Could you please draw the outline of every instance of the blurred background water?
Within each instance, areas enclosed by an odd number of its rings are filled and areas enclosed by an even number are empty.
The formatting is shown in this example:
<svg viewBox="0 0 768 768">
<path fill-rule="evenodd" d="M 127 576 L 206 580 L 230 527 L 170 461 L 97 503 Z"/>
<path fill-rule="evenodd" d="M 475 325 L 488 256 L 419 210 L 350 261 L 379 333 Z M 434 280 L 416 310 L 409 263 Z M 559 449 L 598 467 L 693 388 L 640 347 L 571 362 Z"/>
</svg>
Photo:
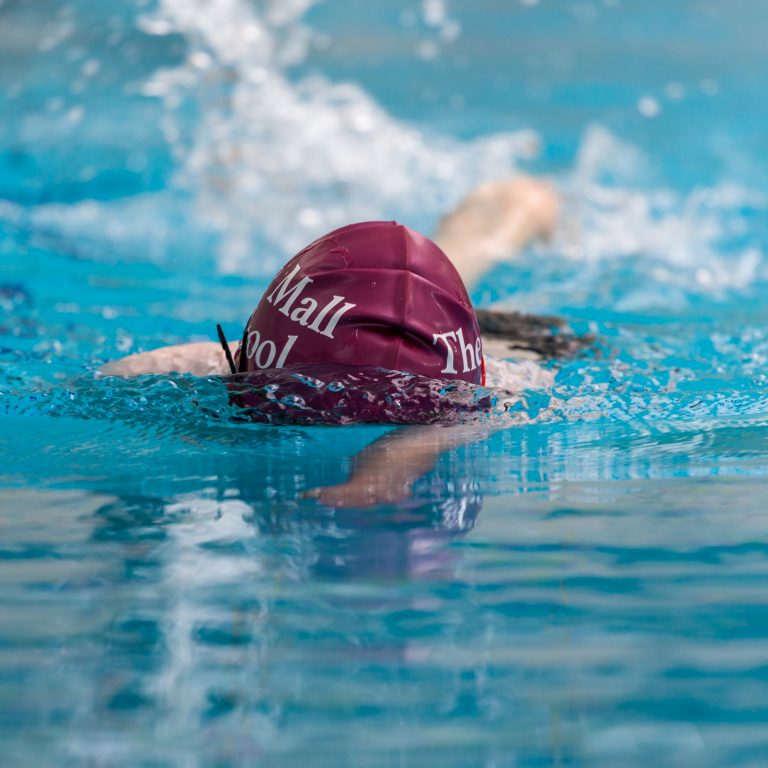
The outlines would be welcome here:
<svg viewBox="0 0 768 768">
<path fill-rule="evenodd" d="M 768 602 L 766 375 L 766 191 L 768 147 L 765 41 L 768 8 L 760 2 L 590 0 L 371 0 L 353 5 L 332 0 L 78 0 L 0 0 L 0 740 L 4 764 L 18 766 L 456 765 L 764 765 L 768 759 Z M 475 291 L 474 300 L 563 315 L 576 330 L 597 333 L 600 353 L 558 366 L 554 417 L 507 429 L 443 457 L 403 504 L 341 511 L 299 498 L 304 489 L 343 481 L 353 456 L 385 428 L 267 428 L 214 419 L 200 405 L 223 406 L 215 384 L 178 377 L 120 384 L 91 377 L 102 361 L 163 344 L 211 338 L 217 321 L 235 338 L 270 277 L 284 259 L 315 236 L 348 220 L 393 217 L 425 231 L 477 182 L 519 171 L 552 176 L 564 199 L 564 219 L 553 241 L 496 270 Z"/>
</svg>

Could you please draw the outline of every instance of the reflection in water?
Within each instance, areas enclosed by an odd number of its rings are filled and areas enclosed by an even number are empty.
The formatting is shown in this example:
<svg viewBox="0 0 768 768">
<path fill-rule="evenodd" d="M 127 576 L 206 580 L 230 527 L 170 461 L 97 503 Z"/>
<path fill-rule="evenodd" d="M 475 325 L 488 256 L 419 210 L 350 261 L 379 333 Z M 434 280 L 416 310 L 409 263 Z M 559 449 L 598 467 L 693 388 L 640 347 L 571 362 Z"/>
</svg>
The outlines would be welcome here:
<svg viewBox="0 0 768 768">
<path fill-rule="evenodd" d="M 459 583 L 460 552 L 450 545 L 473 527 L 482 502 L 475 484 L 463 483 L 447 494 L 445 471 L 422 483 L 419 501 L 368 510 L 332 510 L 314 502 L 265 500 L 263 475 L 244 461 L 233 468 L 231 478 L 207 478 L 207 487 L 163 501 L 131 496 L 104 504 L 93 514 L 91 542 L 110 542 L 124 577 L 102 596 L 111 612 L 99 667 L 114 672 L 110 680 L 97 680 L 90 715 L 102 720 L 107 712 L 120 712 L 116 719 L 143 722 L 150 711 L 162 712 L 164 737 L 187 739 L 198 722 L 207 736 L 200 745 L 209 759 L 258 757 L 266 750 L 292 748 L 281 742 L 281 730 L 298 717 L 308 717 L 306 728 L 313 731 L 345 712 L 350 715 L 365 705 L 373 717 L 393 704 L 366 700 L 358 676 L 384 678 L 394 685 L 418 651 L 406 627 L 438 623 L 438 597 L 424 597 L 441 584 L 454 591 Z M 327 668 L 315 668 L 318 656 L 326 658 Z M 92 745 L 76 747 L 93 757 Z M 299 480 L 293 498 L 303 489 L 303 480 Z"/>
<path fill-rule="evenodd" d="M 765 578 L 765 524 L 751 500 L 762 492 L 760 427 L 732 428 L 700 440 L 695 431 L 637 435 L 629 425 L 535 425 L 510 430 L 442 456 L 434 472 L 416 484 L 412 501 L 369 509 L 332 509 L 299 496 L 307 487 L 343 481 L 348 458 L 383 430 L 266 430 L 252 430 L 222 447 L 216 439 L 167 437 L 177 452 L 141 453 L 145 430 L 124 430 L 111 456 L 101 456 L 100 424 L 65 425 L 78 448 L 46 457 L 53 474 L 72 476 L 74 468 L 95 492 L 24 492 L 3 513 L 2 577 L 13 585 L 2 622 L 2 670 L 16 677 L 2 691 L 17 700 L 18 721 L 45 723 L 49 763 L 100 761 L 110 764 L 187 760 L 190 765 L 282 759 L 357 764 L 361 755 L 410 764 L 424 748 L 450 766 L 508 761 L 510 750 L 532 762 L 587 760 L 607 764 L 630 737 L 638 760 L 647 752 L 649 727 L 670 753 L 703 764 L 701 730 L 718 743 L 717 692 L 723 662 L 731 666 L 732 684 L 764 680 L 763 602 L 754 586 Z M 708 466 L 715 455 L 757 475 L 738 484 L 687 479 Z M 29 755 L 19 736 L 10 736 L 8 754 Z M 689 709 L 694 700 L 711 707 L 694 722 Z M 748 695 L 743 704 L 762 714 L 765 705 Z M 461 739 L 445 745 L 446 721 Z M 9 472 L 34 471 L 20 460 Z M 35 437 L 51 445 L 53 432 Z M 752 458 L 738 452 L 751 444 Z"/>
</svg>

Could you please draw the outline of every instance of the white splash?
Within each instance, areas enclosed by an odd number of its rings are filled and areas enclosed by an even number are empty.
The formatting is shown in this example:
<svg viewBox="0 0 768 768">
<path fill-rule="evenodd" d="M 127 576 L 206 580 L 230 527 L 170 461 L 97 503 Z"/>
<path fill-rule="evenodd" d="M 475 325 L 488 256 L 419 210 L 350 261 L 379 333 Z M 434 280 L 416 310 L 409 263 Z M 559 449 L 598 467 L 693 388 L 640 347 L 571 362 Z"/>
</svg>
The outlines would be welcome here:
<svg viewBox="0 0 768 768">
<path fill-rule="evenodd" d="M 722 244 L 735 241 L 750 229 L 745 211 L 765 208 L 768 204 L 766 196 L 725 181 L 717 186 L 697 188 L 684 195 L 646 183 L 650 160 L 635 147 L 621 140 L 602 127 L 592 126 L 585 133 L 573 172 L 563 183 L 565 217 L 554 244 L 555 252 L 593 268 L 610 261 L 634 260 L 643 264 L 636 270 L 644 285 L 627 292 L 623 301 L 626 309 L 638 309 L 658 303 L 659 293 L 653 286 L 666 285 L 690 293 L 718 294 L 731 289 L 742 289 L 765 277 L 765 256 L 757 245 L 750 242 L 737 246 Z M 593 275 L 597 280 L 602 273 L 598 268 Z"/>
<path fill-rule="evenodd" d="M 537 139 L 531 132 L 508 133 L 466 144 L 427 134 L 388 115 L 359 85 L 307 76 L 294 83 L 287 77 L 284 66 L 302 60 L 312 37 L 301 22 L 312 1 L 261 3 L 261 11 L 242 0 L 162 0 L 157 13 L 143 21 L 145 31 L 182 33 L 190 45 L 185 65 L 159 73 L 145 87 L 144 92 L 166 100 L 166 137 L 178 150 L 179 169 L 175 183 L 195 199 L 195 214 L 221 233 L 218 262 L 222 272 L 270 272 L 287 256 L 327 230 L 358 219 L 397 218 L 424 229 L 479 181 L 513 172 L 518 158 L 536 151 Z M 192 101 L 199 116 L 189 130 L 187 109 Z M 429 5 L 433 17 L 443 6 Z"/>
<path fill-rule="evenodd" d="M 0 216 L 26 223 L 57 238 L 87 258 L 174 262 L 205 271 L 209 260 L 224 273 L 270 275 L 290 255 L 327 230 L 357 220 L 393 217 L 428 233 L 437 219 L 479 182 L 514 173 L 518 159 L 535 154 L 538 140 L 532 131 L 498 134 L 469 143 L 442 137 L 399 120 L 386 112 L 360 85 L 300 74 L 314 39 L 304 17 L 317 0 L 158 0 L 155 10 L 138 21 L 147 35 L 182 35 L 187 47 L 183 64 L 157 73 L 139 86 L 146 96 L 163 100 L 163 133 L 176 158 L 172 185 L 158 192 L 113 200 L 37 206 L 22 210 L 8 204 Z M 744 235 L 751 227 L 747 217 L 767 207 L 765 197 L 727 182 L 681 194 L 660 188 L 649 171 L 653 160 L 597 125 L 586 130 L 573 171 L 558 180 L 564 196 L 564 222 L 553 243 L 554 258 L 582 265 L 572 286 L 555 273 L 547 284 L 545 263 L 535 263 L 542 287 L 526 299 L 517 292 L 513 298 L 534 311 L 548 305 L 542 294 L 591 296 L 602 290 L 617 262 L 632 264 L 633 278 L 619 277 L 608 301 L 639 309 L 673 297 L 684 303 L 693 295 L 711 295 L 747 287 L 767 276 L 763 246 Z M 446 1 L 424 0 L 418 6 L 424 24 L 435 31 L 452 21 Z"/>
</svg>

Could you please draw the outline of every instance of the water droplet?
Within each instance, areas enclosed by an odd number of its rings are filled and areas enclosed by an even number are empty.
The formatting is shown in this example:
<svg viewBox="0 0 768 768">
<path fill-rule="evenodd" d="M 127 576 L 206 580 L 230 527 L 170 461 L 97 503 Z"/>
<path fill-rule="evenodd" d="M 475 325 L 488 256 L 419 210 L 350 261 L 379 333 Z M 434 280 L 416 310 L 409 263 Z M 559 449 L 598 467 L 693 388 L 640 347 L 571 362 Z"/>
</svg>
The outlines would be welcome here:
<svg viewBox="0 0 768 768">
<path fill-rule="evenodd" d="M 638 101 L 637 108 L 641 115 L 647 118 L 655 118 L 660 114 L 661 108 L 657 100 L 649 96 L 645 96 Z"/>
</svg>

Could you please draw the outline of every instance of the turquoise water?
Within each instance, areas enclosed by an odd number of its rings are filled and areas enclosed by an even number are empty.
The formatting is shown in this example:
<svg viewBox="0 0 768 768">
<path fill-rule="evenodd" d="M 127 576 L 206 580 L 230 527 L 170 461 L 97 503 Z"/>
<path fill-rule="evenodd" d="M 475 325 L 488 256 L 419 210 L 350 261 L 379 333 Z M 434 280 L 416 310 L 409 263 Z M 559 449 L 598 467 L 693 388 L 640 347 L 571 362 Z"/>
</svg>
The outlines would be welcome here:
<svg viewBox="0 0 768 768">
<path fill-rule="evenodd" d="M 453 766 L 763 766 L 767 760 L 768 522 L 766 196 L 765 6 L 758 2 L 571 2 L 286 2 L 29 2 L 0 0 L 0 741 L 4 764 L 15 766 L 449 765 Z M 216 382 L 154 378 L 125 383 L 92 378 L 102 361 L 163 344 L 211 338 L 218 321 L 234 339 L 277 265 L 316 234 L 349 220 L 392 216 L 425 230 L 476 183 L 517 169 L 552 175 L 564 199 L 564 220 L 553 241 L 501 266 L 476 289 L 474 299 L 565 316 L 575 330 L 597 334 L 596 353 L 559 365 L 554 391 L 527 395 L 531 418 L 442 456 L 405 502 L 337 510 L 301 497 L 304 490 L 345 480 L 354 454 L 388 431 L 383 427 L 269 427 L 232 423 Z"/>
</svg>

